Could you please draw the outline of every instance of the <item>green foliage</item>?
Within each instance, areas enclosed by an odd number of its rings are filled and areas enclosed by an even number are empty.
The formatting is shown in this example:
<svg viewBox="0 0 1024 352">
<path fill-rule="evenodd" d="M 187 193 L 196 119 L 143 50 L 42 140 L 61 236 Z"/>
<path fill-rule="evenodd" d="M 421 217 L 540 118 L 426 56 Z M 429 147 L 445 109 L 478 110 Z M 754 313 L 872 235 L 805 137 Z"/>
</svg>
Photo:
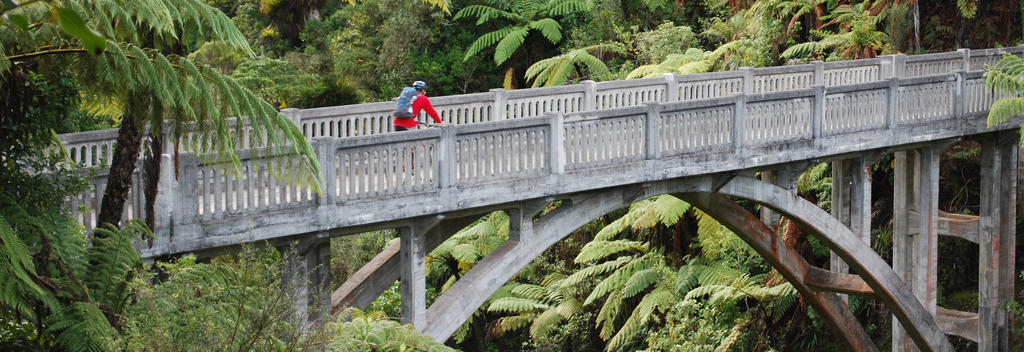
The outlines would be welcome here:
<svg viewBox="0 0 1024 352">
<path fill-rule="evenodd" d="M 819 163 L 798 176 L 796 185 L 798 194 L 803 195 L 826 211 L 830 211 L 831 207 L 832 182 L 831 173 L 831 163 Z"/>
<path fill-rule="evenodd" d="M 886 33 L 879 30 L 885 18 L 885 11 L 876 15 L 872 15 L 869 7 L 872 2 L 866 1 L 855 5 L 843 5 L 836 8 L 834 12 L 824 17 L 838 24 L 840 31 L 835 34 L 829 33 L 820 40 L 803 43 L 792 46 L 780 55 L 784 58 L 798 58 L 830 55 L 824 51 L 830 49 L 834 51 L 830 54 L 846 59 L 874 58 L 878 53 L 890 50 L 889 37 Z"/>
<path fill-rule="evenodd" d="M 232 77 L 242 85 L 255 93 L 270 104 L 281 108 L 290 107 L 312 107 L 307 102 L 312 97 L 322 94 L 327 87 L 318 76 L 310 74 L 302 74 L 292 65 L 287 61 L 273 59 L 262 58 L 244 62 L 232 73 Z"/>
<path fill-rule="evenodd" d="M 1001 97 L 992 105 L 988 117 L 988 126 L 994 126 L 1003 123 L 1011 117 L 1019 115 L 1024 111 L 1024 98 L 1018 96 L 1024 87 L 1024 59 L 1005 52 L 1003 58 L 997 63 L 996 67 L 992 68 L 985 73 L 986 81 L 986 86 L 995 95 Z"/>
<path fill-rule="evenodd" d="M 272 146 L 276 151 L 297 155 L 295 166 L 298 171 L 291 175 L 298 182 L 318 187 L 319 168 L 314 151 L 293 123 L 232 79 L 206 66 L 197 66 L 187 58 L 165 54 L 155 48 L 193 42 L 208 37 L 221 41 L 248 54 L 252 52 L 242 35 L 224 14 L 198 0 L 177 1 L 165 0 L 139 3 L 145 6 L 130 6 L 114 0 L 93 0 L 89 1 L 28 2 L 8 12 L 26 17 L 32 25 L 26 30 L 8 22 L 0 27 L 0 38 L 3 44 L 2 61 L 15 62 L 14 66 L 0 67 L 0 74 L 6 74 L 15 66 L 19 70 L 25 65 L 39 64 L 46 68 L 39 73 L 48 74 L 70 73 L 89 100 L 114 101 L 123 107 L 130 96 L 151 96 L 158 108 L 153 110 L 146 122 L 158 129 L 165 120 L 174 122 L 180 131 L 190 130 L 186 126 L 194 126 L 193 132 L 210 137 L 217 158 L 230 161 L 237 171 L 240 161 L 235 153 L 229 116 L 238 116 L 254 128 L 258 145 Z M 81 55 L 89 47 L 80 47 L 56 29 L 61 25 L 48 15 L 50 10 L 64 8 L 86 17 L 83 23 L 104 37 L 106 49 L 95 55 Z M 60 53 L 78 54 L 69 66 L 58 62 Z M 154 47 L 141 46 L 144 41 Z"/>
<path fill-rule="evenodd" d="M 230 257 L 217 258 L 210 264 L 198 264 L 193 257 L 183 257 L 175 261 L 157 263 L 157 269 L 165 278 L 157 284 L 151 284 L 155 277 L 141 276 L 132 283 L 135 291 L 134 302 L 126 313 L 130 319 L 124 330 L 124 337 L 119 343 L 124 350 L 172 351 L 237 350 L 284 350 L 305 349 L 323 341 L 322 331 L 312 330 L 301 336 L 292 312 L 293 304 L 281 282 L 281 257 L 275 248 L 257 249 L 246 246 L 240 253 Z"/>
<path fill-rule="evenodd" d="M 494 63 L 499 67 L 515 54 L 526 41 L 528 35 L 532 32 L 539 32 L 550 44 L 558 44 L 562 39 L 562 25 L 555 18 L 587 11 L 593 6 L 590 0 L 526 0 L 522 1 L 491 1 L 492 5 L 470 5 L 459 11 L 452 19 L 457 20 L 469 17 L 477 18 L 476 25 L 480 26 L 493 20 L 503 20 L 513 22 L 480 36 L 466 49 L 464 60 L 468 60 L 488 47 L 495 46 Z M 506 76 L 506 88 L 511 88 L 512 67 Z"/>
<path fill-rule="evenodd" d="M 507 333 L 530 325 L 530 336 L 535 339 L 545 338 L 554 331 L 558 324 L 571 318 L 582 311 L 582 305 L 572 294 L 573 287 L 563 285 L 564 276 L 559 274 L 552 274 L 542 280 L 541 285 L 513 283 L 507 285 L 500 291 L 507 291 L 508 295 L 495 295 L 487 309 L 490 312 L 504 313 L 513 315 L 500 317 L 494 324 L 491 331 L 497 336 L 501 336 Z"/>
<path fill-rule="evenodd" d="M 609 70 L 604 62 L 592 53 L 602 56 L 610 54 L 624 54 L 624 48 L 619 44 L 598 44 L 578 49 L 572 50 L 561 55 L 539 61 L 528 68 L 525 74 L 526 80 L 533 80 L 533 87 L 552 86 L 564 84 L 572 76 L 580 72 L 600 73 Z"/>
<path fill-rule="evenodd" d="M 677 26 L 670 22 L 660 24 L 656 29 L 636 34 L 635 43 L 635 49 L 637 53 L 637 59 L 643 63 L 650 64 L 665 61 L 670 55 L 688 51 L 688 49 L 696 47 L 698 43 L 695 35 L 690 27 L 686 26 Z"/>
<path fill-rule="evenodd" d="M 627 79 L 640 78 L 655 77 L 669 73 L 685 74 L 700 73 L 706 72 L 710 70 L 712 65 L 711 57 L 711 53 L 702 51 L 701 49 L 691 48 L 682 53 L 670 54 L 666 56 L 665 60 L 658 64 L 643 65 L 635 69 L 626 77 Z"/>
<path fill-rule="evenodd" d="M 435 341 L 428 335 L 419 333 L 410 325 L 402 325 L 387 319 L 379 312 L 365 313 L 353 307 L 339 314 L 339 321 L 328 325 L 329 333 L 332 337 L 328 345 L 331 351 L 377 351 L 382 352 L 415 350 L 432 352 L 439 351 L 455 351 Z"/>
</svg>

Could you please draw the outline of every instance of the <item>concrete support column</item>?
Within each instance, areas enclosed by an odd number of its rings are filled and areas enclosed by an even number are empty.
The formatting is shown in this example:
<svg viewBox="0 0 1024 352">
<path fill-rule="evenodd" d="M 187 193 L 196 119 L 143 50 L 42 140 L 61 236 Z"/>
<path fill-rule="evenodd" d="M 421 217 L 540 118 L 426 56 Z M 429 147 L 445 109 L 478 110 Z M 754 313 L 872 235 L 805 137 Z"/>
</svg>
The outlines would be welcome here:
<svg viewBox="0 0 1024 352">
<path fill-rule="evenodd" d="M 330 244 L 329 237 L 322 238 L 314 234 L 310 234 L 288 246 L 278 247 L 282 254 L 283 270 L 283 278 L 282 283 L 288 292 L 293 304 L 293 315 L 296 321 L 308 323 L 318 322 L 330 311 L 330 284 L 331 280 L 330 269 Z"/>
<path fill-rule="evenodd" d="M 834 161 L 832 165 L 832 215 L 845 225 L 864 243 L 870 246 L 871 224 L 871 174 L 874 157 L 863 156 L 858 158 Z M 847 263 L 833 252 L 830 259 L 830 271 L 838 273 L 849 273 L 849 267 Z M 840 296 L 845 300 L 846 296 Z"/>
<path fill-rule="evenodd" d="M 1014 298 L 1015 230 L 1017 145 L 1019 138 L 1016 129 L 998 133 L 992 138 L 987 137 L 982 139 L 981 179 L 981 198 L 979 244 L 980 251 L 979 260 L 979 351 L 1010 351 L 1009 338 L 1010 331 L 1009 314 L 1006 308 L 1006 303 Z"/>
<path fill-rule="evenodd" d="M 896 156 L 893 225 L 893 268 L 911 287 L 914 294 L 932 316 L 936 314 L 937 269 L 938 259 L 938 189 L 939 157 L 943 148 L 929 147 L 911 151 L 897 152 Z M 894 319 L 893 328 L 893 341 L 894 351 L 915 351 L 916 347 L 911 342 L 904 331 Z M 917 212 L 919 221 L 915 227 L 921 231 L 911 232 L 910 211 Z"/>
<path fill-rule="evenodd" d="M 422 330 L 426 325 L 425 259 L 426 253 L 425 235 L 411 227 L 399 228 L 400 242 L 400 271 L 402 302 L 402 324 L 412 323 L 417 329 Z"/>
</svg>

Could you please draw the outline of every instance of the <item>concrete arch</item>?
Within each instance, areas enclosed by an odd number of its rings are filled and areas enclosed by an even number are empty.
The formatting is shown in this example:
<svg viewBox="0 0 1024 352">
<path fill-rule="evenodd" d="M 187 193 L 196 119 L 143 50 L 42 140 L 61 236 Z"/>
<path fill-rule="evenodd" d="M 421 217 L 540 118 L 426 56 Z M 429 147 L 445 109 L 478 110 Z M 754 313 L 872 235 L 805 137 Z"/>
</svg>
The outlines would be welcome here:
<svg viewBox="0 0 1024 352">
<path fill-rule="evenodd" d="M 719 184 L 713 176 L 662 181 L 639 186 L 627 186 L 569 196 L 569 204 L 546 216 L 536 223 L 530 222 L 534 213 L 524 212 L 519 240 L 506 243 L 486 257 L 427 309 L 424 331 L 439 340 L 445 340 L 500 287 L 543 251 L 573 231 L 591 220 L 641 199 L 660 194 L 675 194 L 709 208 L 718 207 L 718 216 L 736 226 L 734 230 L 763 256 L 794 285 L 805 299 L 828 318 L 831 327 L 856 350 L 877 350 L 860 325 L 834 293 L 814 291 L 800 279 L 808 272 L 810 266 L 750 214 L 712 190 Z M 934 320 L 912 294 L 910 290 L 879 257 L 836 220 L 816 206 L 779 187 L 746 177 L 739 177 L 728 182 L 719 192 L 759 202 L 790 216 L 806 214 L 810 219 L 800 221 L 830 245 L 860 272 L 870 272 L 864 279 L 885 301 L 904 325 L 913 327 L 908 329 L 921 350 L 948 351 L 952 348 Z M 729 220 L 726 211 L 735 215 Z"/>
<path fill-rule="evenodd" d="M 841 257 L 858 273 L 877 295 L 892 311 L 918 347 L 925 351 L 953 351 L 952 346 L 934 318 L 914 295 L 909 286 L 903 282 L 891 267 L 866 244 L 855 237 L 851 231 L 828 213 L 793 193 L 776 186 L 747 177 L 737 177 L 725 184 L 717 193 L 748 199 L 769 207 L 803 224 L 804 228 L 814 234 L 834 252 Z M 710 195 L 698 195 L 698 197 L 710 197 Z"/>
</svg>

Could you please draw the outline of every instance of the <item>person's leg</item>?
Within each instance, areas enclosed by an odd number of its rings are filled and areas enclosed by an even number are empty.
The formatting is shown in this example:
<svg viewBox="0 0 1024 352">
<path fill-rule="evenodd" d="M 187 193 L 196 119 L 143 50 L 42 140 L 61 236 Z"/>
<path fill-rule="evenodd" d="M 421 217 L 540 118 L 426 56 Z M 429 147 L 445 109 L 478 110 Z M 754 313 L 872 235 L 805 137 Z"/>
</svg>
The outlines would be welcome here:
<svg viewBox="0 0 1024 352">
<path fill-rule="evenodd" d="M 394 127 L 394 131 L 398 132 L 400 131 L 404 131 L 408 130 L 407 128 L 399 126 L 392 126 Z"/>
</svg>

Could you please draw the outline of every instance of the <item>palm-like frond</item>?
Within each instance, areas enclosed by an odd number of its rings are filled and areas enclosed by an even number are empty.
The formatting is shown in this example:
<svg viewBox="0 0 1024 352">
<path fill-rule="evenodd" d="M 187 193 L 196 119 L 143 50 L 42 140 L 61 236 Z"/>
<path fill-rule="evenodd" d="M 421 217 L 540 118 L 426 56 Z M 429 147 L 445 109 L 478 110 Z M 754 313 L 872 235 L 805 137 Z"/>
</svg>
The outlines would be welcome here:
<svg viewBox="0 0 1024 352">
<path fill-rule="evenodd" d="M 503 39 L 510 33 L 516 29 L 516 27 L 505 27 L 485 34 L 473 41 L 466 50 L 466 54 L 464 56 L 464 60 L 467 60 L 484 49 L 493 45 Z"/>
<path fill-rule="evenodd" d="M 1021 114 L 1024 110 L 1024 98 L 1019 97 L 1024 88 L 1024 59 L 1005 52 L 1003 57 L 996 65 L 985 73 L 986 81 L 986 87 L 990 90 L 992 95 L 1003 96 L 992 105 L 988 117 L 988 126 L 993 126 L 1004 122 L 1010 118 Z"/>
<path fill-rule="evenodd" d="M 560 24 L 555 20 L 551 18 L 543 18 L 538 20 L 529 22 L 528 27 L 531 29 L 540 31 L 543 36 L 551 43 L 556 44 L 561 41 L 562 37 L 561 32 L 562 29 Z"/>
<path fill-rule="evenodd" d="M 582 248 L 580 252 L 574 260 L 575 262 L 580 264 L 594 262 L 624 252 L 637 253 L 647 250 L 647 244 L 643 242 L 625 240 L 603 241 L 596 240 L 588 243 Z"/>
<path fill-rule="evenodd" d="M 501 18 L 515 20 L 520 20 L 524 19 L 520 15 L 492 7 L 483 5 L 470 5 L 457 12 L 453 18 L 453 20 L 457 20 L 468 17 L 475 17 L 478 19 L 476 23 L 478 26 L 491 20 Z"/>
<path fill-rule="evenodd" d="M 527 80 L 533 80 L 533 87 L 561 85 L 567 81 L 572 74 L 577 72 L 578 68 L 583 69 L 592 73 L 606 71 L 607 67 L 603 61 L 592 54 L 596 52 L 621 54 L 625 51 L 620 44 L 599 44 L 572 50 L 561 55 L 539 61 L 528 68 L 525 74 Z"/>
<path fill-rule="evenodd" d="M 659 287 L 644 297 L 632 312 L 612 339 L 608 341 L 606 350 L 613 351 L 618 349 L 627 343 L 641 338 L 641 333 L 648 325 L 652 316 L 655 311 L 666 312 L 673 305 L 677 298 L 671 291 L 663 287 Z"/>
<path fill-rule="evenodd" d="M 520 46 L 524 43 L 529 31 L 527 27 L 521 26 L 519 27 L 515 27 L 502 38 L 497 44 L 495 49 L 494 60 L 495 64 L 500 65 L 510 58 Z"/>
</svg>

